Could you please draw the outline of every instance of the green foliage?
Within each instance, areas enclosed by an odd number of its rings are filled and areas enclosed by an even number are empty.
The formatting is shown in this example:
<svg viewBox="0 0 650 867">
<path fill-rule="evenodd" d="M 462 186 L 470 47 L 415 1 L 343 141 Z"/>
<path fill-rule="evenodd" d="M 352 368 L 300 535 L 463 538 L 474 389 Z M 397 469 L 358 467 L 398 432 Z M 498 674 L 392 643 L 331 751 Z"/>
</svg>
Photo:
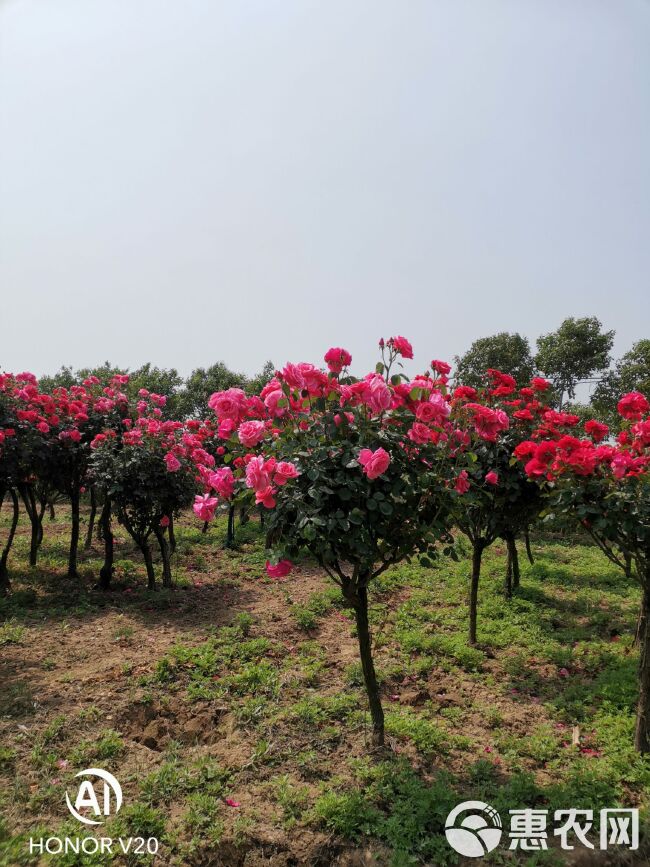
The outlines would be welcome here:
<svg viewBox="0 0 650 867">
<path fill-rule="evenodd" d="M 431 447 L 428 468 L 413 460 L 401 445 L 403 434 L 401 426 L 381 427 L 360 413 L 355 427 L 334 423 L 335 407 L 313 422 L 307 431 L 295 430 L 295 438 L 280 442 L 277 458 L 298 460 L 302 474 L 277 492 L 277 506 L 269 516 L 269 535 L 276 549 L 293 560 L 306 548 L 327 568 L 337 571 L 344 562 L 356 565 L 366 581 L 383 570 L 388 562 L 397 562 L 418 552 L 436 557 L 435 546 L 442 538 L 446 539 L 450 497 L 445 481 L 449 469 L 441 467 L 441 451 Z M 383 447 L 391 454 L 391 463 L 383 475 L 371 480 L 363 473 L 357 461 L 359 449 Z"/>
<path fill-rule="evenodd" d="M 616 361 L 614 368 L 605 374 L 594 390 L 592 398 L 592 404 L 597 413 L 609 424 L 612 430 L 618 430 L 621 420 L 617 412 L 617 404 L 621 396 L 628 392 L 637 391 L 650 396 L 650 339 L 644 339 L 635 343 L 629 351 Z"/>
<path fill-rule="evenodd" d="M 25 635 L 25 627 L 10 620 L 0 625 L 0 646 L 11 644 L 21 644 Z"/>
<path fill-rule="evenodd" d="M 562 403 L 562 395 L 567 394 L 570 399 L 575 398 L 575 387 L 578 382 L 593 376 L 608 367 L 615 331 L 602 332 L 600 321 L 595 317 L 586 317 L 577 319 L 570 317 L 563 321 L 557 330 L 541 336 L 537 341 L 536 365 L 552 382 Z"/>
<path fill-rule="evenodd" d="M 186 381 L 178 401 L 179 417 L 184 418 L 206 418 L 212 415 L 212 411 L 208 408 L 208 399 L 215 392 L 235 387 L 244 389 L 248 381 L 245 374 L 232 371 L 224 363 L 219 361 L 207 368 L 198 368 L 192 372 Z"/>
<path fill-rule="evenodd" d="M 164 458 L 168 448 L 160 437 L 146 435 L 140 444 L 115 446 L 111 440 L 107 441 L 94 451 L 92 457 L 92 472 L 97 484 L 111 499 L 119 519 L 139 545 L 143 543 L 160 524 L 161 518 L 177 516 L 192 503 L 196 488 L 193 468 L 185 458 L 180 459 L 181 467 L 175 472 L 168 472 Z"/>
<path fill-rule="evenodd" d="M 407 762 L 397 760 L 380 762 L 372 766 L 361 766 L 359 770 L 362 788 L 345 791 L 327 790 L 316 800 L 312 811 L 315 820 L 333 832 L 350 839 L 358 839 L 363 835 L 374 836 L 389 846 L 393 853 L 392 864 L 427 863 L 443 866 L 456 863 L 456 855 L 447 844 L 444 834 L 444 822 L 448 813 L 457 802 L 457 798 L 444 775 L 436 777 L 429 785 L 420 779 Z M 411 855 L 415 861 L 404 860 Z"/>
<path fill-rule="evenodd" d="M 457 383 L 478 388 L 485 384 L 485 374 L 488 369 L 497 369 L 514 377 L 519 386 L 527 385 L 535 372 L 535 368 L 528 339 L 517 333 L 501 332 L 493 336 L 477 339 L 463 356 L 456 356 L 454 378 Z"/>
</svg>

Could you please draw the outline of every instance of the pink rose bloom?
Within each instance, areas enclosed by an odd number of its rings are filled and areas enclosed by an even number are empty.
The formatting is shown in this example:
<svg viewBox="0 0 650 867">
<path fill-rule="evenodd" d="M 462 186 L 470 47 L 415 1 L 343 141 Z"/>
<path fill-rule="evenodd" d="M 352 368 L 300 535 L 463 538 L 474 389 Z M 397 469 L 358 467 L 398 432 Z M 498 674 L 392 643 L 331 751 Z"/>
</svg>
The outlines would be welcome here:
<svg viewBox="0 0 650 867">
<path fill-rule="evenodd" d="M 265 424 L 261 421 L 248 421 L 242 423 L 238 430 L 238 437 L 243 446 L 247 448 L 253 448 L 264 439 L 266 433 Z"/>
<path fill-rule="evenodd" d="M 494 442 L 500 432 L 509 428 L 509 420 L 507 414 L 501 410 L 495 410 L 483 405 L 468 403 L 466 407 L 472 410 L 474 417 L 473 419 L 476 432 L 483 439 Z"/>
<path fill-rule="evenodd" d="M 170 518 L 166 515 L 161 518 L 161 519 L 159 523 L 160 526 L 164 528 L 168 527 L 170 524 Z"/>
<path fill-rule="evenodd" d="M 164 458 L 168 472 L 174 472 L 180 469 L 181 465 L 178 459 L 172 452 L 168 452 Z"/>
<path fill-rule="evenodd" d="M 293 463 L 281 461 L 277 463 L 274 475 L 274 481 L 279 487 L 285 484 L 290 480 L 298 477 L 300 474 Z"/>
<path fill-rule="evenodd" d="M 431 430 L 424 424 L 419 422 L 415 422 L 408 432 L 408 436 L 411 441 L 417 444 L 427 444 L 431 439 Z"/>
<path fill-rule="evenodd" d="M 205 451 L 203 448 L 197 448 L 192 450 L 191 457 L 195 464 L 202 464 L 210 467 L 215 465 L 215 460 L 214 456 Z"/>
<path fill-rule="evenodd" d="M 286 396 L 278 384 L 278 387 L 267 392 L 263 399 L 264 404 L 269 413 L 273 416 L 280 416 L 285 413 L 285 408 L 277 406 L 282 399 L 286 399 Z"/>
<path fill-rule="evenodd" d="M 491 471 L 486 474 L 485 479 L 486 483 L 491 484 L 489 485 L 497 486 L 499 482 L 498 474 L 494 471 Z"/>
<path fill-rule="evenodd" d="M 463 470 L 459 475 L 456 480 L 455 489 L 459 494 L 463 494 L 467 492 L 470 488 L 467 471 Z"/>
<path fill-rule="evenodd" d="M 316 394 L 320 393 L 324 385 L 328 384 L 328 379 L 324 373 L 313 365 L 305 362 L 301 362 L 296 366 L 300 369 L 304 382 L 304 387 L 308 390 L 310 394 Z"/>
<path fill-rule="evenodd" d="M 288 384 L 290 388 L 297 390 L 301 390 L 305 388 L 305 381 L 300 368 L 296 365 L 290 362 L 285 365 L 281 372 L 283 380 Z"/>
<path fill-rule="evenodd" d="M 338 347 L 333 347 L 328 350 L 324 357 L 324 359 L 329 369 L 332 373 L 339 374 L 343 368 L 351 364 L 352 358 L 349 352 L 342 348 Z"/>
<path fill-rule="evenodd" d="M 218 429 L 218 434 L 219 438 L 224 439 L 229 439 L 235 430 L 237 426 L 236 422 L 232 419 L 228 418 L 219 422 Z"/>
<path fill-rule="evenodd" d="M 427 423 L 434 421 L 438 416 L 438 410 L 433 404 L 428 401 L 417 404 L 415 415 L 420 422 Z"/>
<path fill-rule="evenodd" d="M 647 413 L 650 408 L 650 405 L 646 397 L 641 392 L 629 392 L 622 396 L 617 405 L 618 413 L 624 418 L 633 421 L 637 421 L 641 420 L 643 414 Z"/>
<path fill-rule="evenodd" d="M 200 520 L 207 522 L 211 521 L 214 517 L 214 515 L 218 502 L 217 497 L 212 497 L 208 494 L 196 495 L 193 507 L 194 512 Z"/>
<path fill-rule="evenodd" d="M 389 388 L 381 376 L 375 374 L 368 382 L 368 386 L 364 397 L 366 402 L 375 413 L 380 413 L 390 408 L 392 401 L 392 396 Z"/>
<path fill-rule="evenodd" d="M 451 365 L 443 361 L 439 360 L 431 360 L 431 368 L 437 372 L 442 375 L 446 375 L 450 373 L 451 369 Z"/>
<path fill-rule="evenodd" d="M 626 476 L 629 466 L 634 462 L 632 457 L 627 453 L 622 452 L 615 455 L 610 464 L 614 477 L 619 480 Z"/>
<path fill-rule="evenodd" d="M 50 428 L 48 424 L 43 421 L 38 423 L 36 427 L 41 433 L 45 434 L 49 432 Z"/>
<path fill-rule="evenodd" d="M 266 560 L 266 571 L 269 576 L 276 579 L 286 577 L 291 572 L 293 565 L 291 561 L 285 559 L 280 561 L 275 565 L 271 565 L 270 561 Z"/>
<path fill-rule="evenodd" d="M 439 392 L 435 391 L 430 394 L 429 400 L 419 403 L 416 409 L 416 417 L 423 422 L 429 422 L 434 421 L 441 422 L 450 416 L 451 409 L 449 404 Z"/>
<path fill-rule="evenodd" d="M 225 391 L 217 392 L 212 394 L 208 401 L 208 405 L 215 413 L 220 420 L 227 418 L 238 421 L 242 414 L 246 403 L 246 396 L 242 389 L 235 388 L 231 388 Z"/>
<path fill-rule="evenodd" d="M 260 490 L 256 490 L 255 500 L 256 504 L 262 505 L 266 508 L 270 509 L 275 507 L 276 503 L 274 496 L 276 489 L 270 486 L 270 485 Z"/>
<path fill-rule="evenodd" d="M 233 495 L 235 482 L 232 470 L 228 467 L 223 467 L 209 474 L 209 485 L 213 488 L 225 499 L 231 499 Z"/>
<path fill-rule="evenodd" d="M 362 449 L 359 453 L 357 459 L 368 479 L 372 480 L 378 477 L 384 473 L 390 464 L 390 456 L 383 448 L 379 448 L 373 452 L 371 449 Z"/>
<path fill-rule="evenodd" d="M 263 456 L 256 456 L 247 464 L 246 473 L 246 486 L 257 491 L 267 488 L 270 484 L 270 475 Z"/>
<path fill-rule="evenodd" d="M 389 339 L 388 344 L 399 354 L 406 359 L 413 359 L 413 351 L 412 346 L 406 338 L 398 335 Z"/>
</svg>

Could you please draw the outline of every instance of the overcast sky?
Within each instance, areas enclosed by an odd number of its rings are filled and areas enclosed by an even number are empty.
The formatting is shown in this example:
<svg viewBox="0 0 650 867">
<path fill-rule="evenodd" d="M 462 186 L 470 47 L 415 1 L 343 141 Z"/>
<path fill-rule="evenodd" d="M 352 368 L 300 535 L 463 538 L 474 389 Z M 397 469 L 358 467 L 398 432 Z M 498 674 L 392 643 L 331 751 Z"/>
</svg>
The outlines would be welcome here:
<svg viewBox="0 0 650 867">
<path fill-rule="evenodd" d="M 266 359 L 319 362 L 330 344 L 350 349 L 358 372 L 375 360 L 377 338 L 397 333 L 410 337 L 421 365 L 465 351 L 474 339 L 502 330 L 519 331 L 533 339 L 570 315 L 596 315 L 617 333 L 617 353 L 650 334 L 650 4 L 644 0 L 319 0 L 0 0 L 0 368 L 40 373 L 109 360 L 131 368 L 147 361 L 184 372 L 222 359 L 234 368 L 255 373 Z"/>
</svg>

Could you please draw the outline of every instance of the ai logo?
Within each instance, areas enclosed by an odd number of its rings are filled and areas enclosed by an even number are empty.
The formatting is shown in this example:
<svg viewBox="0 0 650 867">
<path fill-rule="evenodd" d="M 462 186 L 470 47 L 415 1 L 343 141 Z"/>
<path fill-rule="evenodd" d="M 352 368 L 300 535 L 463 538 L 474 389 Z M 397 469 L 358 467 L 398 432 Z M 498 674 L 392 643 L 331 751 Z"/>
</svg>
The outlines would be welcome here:
<svg viewBox="0 0 650 867">
<path fill-rule="evenodd" d="M 468 857 L 481 857 L 492 851 L 499 844 L 502 834 L 502 826 L 499 814 L 492 806 L 480 801 L 467 801 L 458 805 L 449 813 L 445 825 L 445 831 L 448 842 L 457 852 Z M 468 815 L 460 817 L 464 812 Z"/>
<path fill-rule="evenodd" d="M 102 808 L 93 784 L 90 780 L 84 780 L 80 785 L 73 805 L 66 791 L 66 802 L 69 810 L 74 817 L 81 822 L 88 825 L 99 825 L 103 823 L 99 818 L 92 819 L 80 814 L 80 808 L 90 808 L 95 817 L 107 816 L 118 812 L 122 803 L 122 792 L 120 784 L 114 776 L 107 771 L 97 768 L 89 768 L 77 773 L 75 777 L 97 777 L 103 780 L 103 789 L 101 793 Z"/>
</svg>

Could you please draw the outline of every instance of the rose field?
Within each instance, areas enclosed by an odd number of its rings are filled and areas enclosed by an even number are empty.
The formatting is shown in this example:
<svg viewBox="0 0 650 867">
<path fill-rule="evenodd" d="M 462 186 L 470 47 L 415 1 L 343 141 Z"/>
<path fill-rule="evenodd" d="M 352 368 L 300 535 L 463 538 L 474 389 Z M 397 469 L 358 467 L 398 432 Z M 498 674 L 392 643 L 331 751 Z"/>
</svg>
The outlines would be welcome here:
<svg viewBox="0 0 650 867">
<path fill-rule="evenodd" d="M 362 378 L 353 374 L 350 352 L 333 346 L 320 364 L 288 363 L 251 388 L 227 387 L 208 394 L 195 412 L 172 412 L 165 395 L 133 383 L 128 374 L 90 375 L 63 386 L 40 382 L 30 373 L 0 374 L 0 864 L 329 865 L 448 865 L 477 862 L 454 851 L 445 834 L 446 817 L 461 801 L 485 802 L 497 810 L 508 834 L 511 810 L 532 810 L 549 817 L 548 833 L 506 837 L 482 864 L 647 864 L 650 761 L 650 403 L 640 390 L 621 390 L 607 419 L 571 411 L 556 384 L 533 370 L 524 378 L 490 367 L 471 385 L 442 360 L 419 363 L 420 373 L 407 377 L 403 363 L 415 355 L 406 337 L 380 340 L 376 367 Z M 124 804 L 98 828 L 82 827 L 87 836 L 156 838 L 158 853 L 34 854 L 28 840 L 79 835 L 80 826 L 65 806 L 83 768 L 108 770 L 121 783 Z M 639 845 L 597 846 L 600 810 L 638 808 Z M 592 846 L 565 847 L 551 828 L 554 814 L 571 809 L 593 812 Z"/>
</svg>

